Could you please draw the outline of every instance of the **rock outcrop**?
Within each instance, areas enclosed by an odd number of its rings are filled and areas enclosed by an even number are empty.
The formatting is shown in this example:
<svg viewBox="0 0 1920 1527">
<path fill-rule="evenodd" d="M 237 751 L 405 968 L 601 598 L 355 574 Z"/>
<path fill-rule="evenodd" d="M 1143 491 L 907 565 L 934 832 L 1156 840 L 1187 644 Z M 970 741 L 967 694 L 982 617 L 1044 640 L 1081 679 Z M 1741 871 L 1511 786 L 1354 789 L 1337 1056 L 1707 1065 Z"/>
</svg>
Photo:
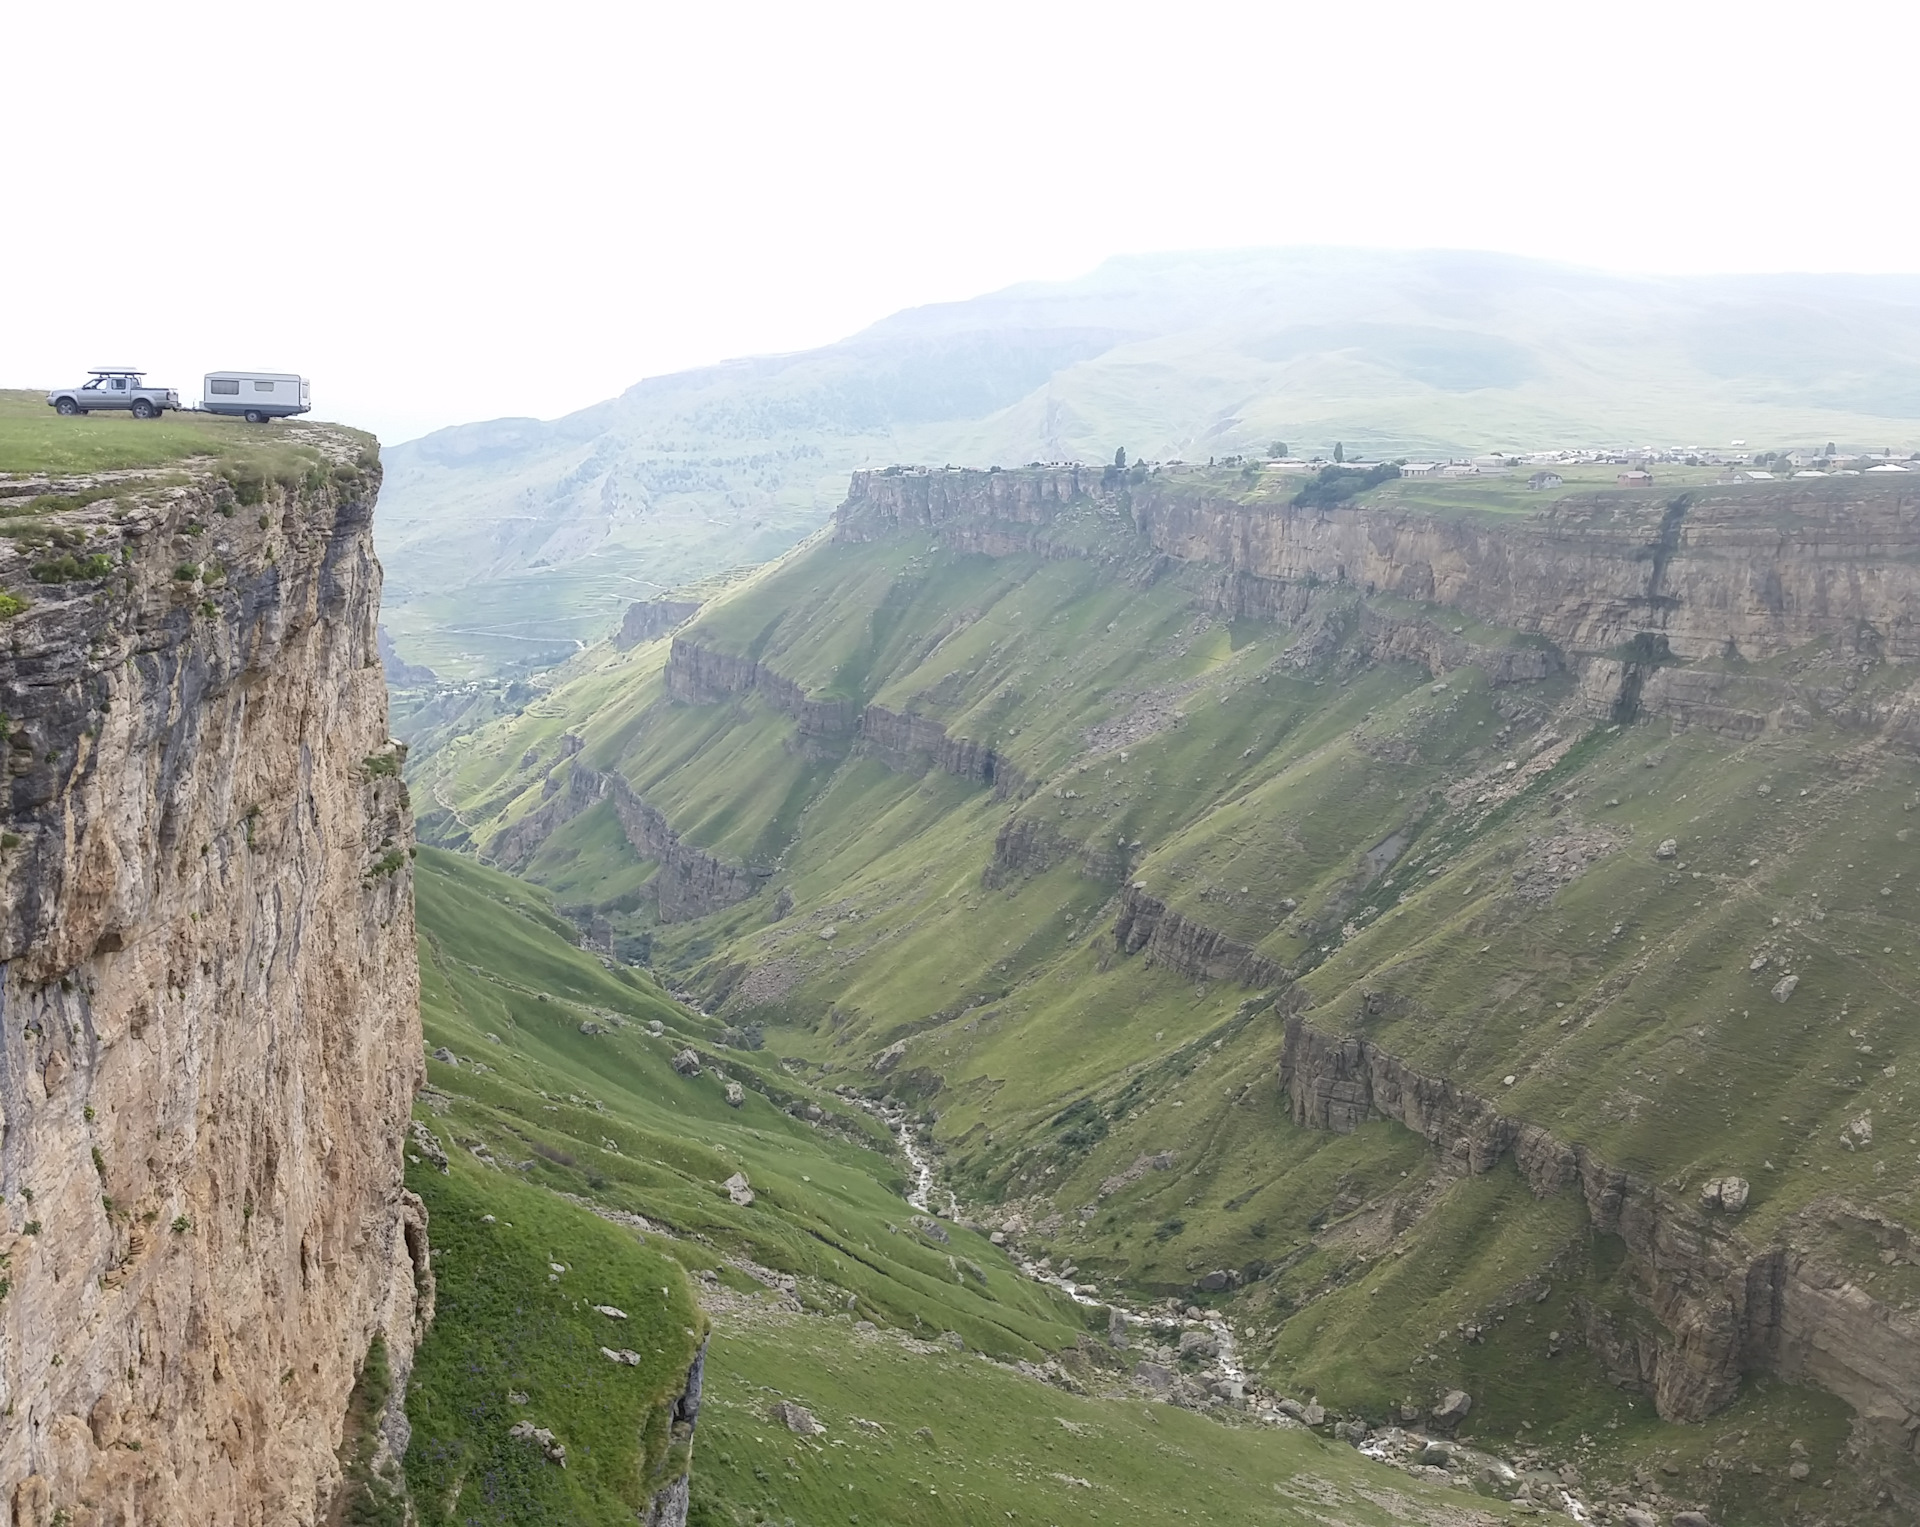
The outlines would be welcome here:
<svg viewBox="0 0 1920 1527">
<path fill-rule="evenodd" d="M 928 768 L 993 787 L 997 796 L 1004 799 L 1025 794 L 1030 785 L 1026 776 L 989 745 L 950 735 L 942 723 L 919 715 L 899 714 L 877 705 L 869 705 L 860 714 L 860 735 L 870 752 L 897 773 L 924 773 Z"/>
<path fill-rule="evenodd" d="M 1288 980 L 1288 972 L 1277 963 L 1212 928 L 1190 920 L 1135 885 L 1124 888 L 1114 928 L 1115 944 L 1124 954 L 1144 953 L 1151 963 L 1163 965 L 1193 980 L 1229 980 L 1251 987 L 1276 987 Z"/>
<path fill-rule="evenodd" d="M 1877 1300 L 1820 1258 L 1819 1244 L 1842 1218 L 1845 1230 L 1874 1234 L 1904 1259 L 1913 1238 L 1902 1226 L 1849 1206 L 1819 1203 L 1790 1224 L 1777 1245 L 1750 1247 L 1726 1215 L 1714 1215 L 1595 1158 L 1585 1147 L 1502 1113 L 1488 1100 L 1444 1078 L 1421 1074 L 1366 1039 L 1323 1034 L 1297 1014 L 1288 1019 L 1279 1075 L 1298 1125 L 1348 1133 L 1369 1117 L 1392 1118 L 1421 1135 L 1461 1172 L 1484 1173 L 1510 1155 L 1536 1195 L 1576 1189 L 1596 1232 L 1620 1236 L 1629 1254 L 1633 1292 L 1658 1323 L 1659 1335 L 1620 1331 L 1606 1311 L 1588 1311 L 1588 1341 L 1621 1380 L 1643 1387 L 1667 1420 L 1697 1421 L 1733 1400 L 1743 1373 L 1772 1372 L 1791 1381 L 1811 1381 L 1840 1396 L 1890 1441 L 1910 1449 L 1920 1428 L 1920 1318 Z M 1714 1201 L 1724 1206 L 1724 1178 Z"/>
<path fill-rule="evenodd" d="M 0 1288 L 0 1485 L 13 1523 L 315 1523 L 325 1511 L 355 1373 L 378 1335 L 397 1380 L 380 1429 L 393 1451 L 405 1448 L 404 1382 L 431 1299 L 423 1207 L 402 1186 L 402 1138 L 422 1067 L 411 889 L 411 823 L 374 635 L 380 580 L 369 531 L 380 475 L 370 439 L 294 425 L 288 435 L 326 458 L 289 482 L 195 473 L 182 485 L 56 484 L 121 492 L 83 507 L 45 505 L 46 524 L 81 555 L 71 581 L 29 581 L 21 540 L 0 541 L 0 583 L 29 606 L 0 625 L 4 837 L 0 837 Z"/>
<path fill-rule="evenodd" d="M 810 697 L 800 685 L 763 664 L 716 651 L 683 637 L 676 637 L 672 645 L 665 674 L 668 695 L 690 703 L 709 703 L 732 696 L 757 693 L 776 711 L 793 719 L 802 744 L 830 748 L 850 741 L 857 725 L 857 708 L 851 699 Z"/>
<path fill-rule="evenodd" d="M 665 599 L 656 599 L 629 604 L 621 625 L 613 639 L 615 647 L 623 651 L 670 633 L 699 613 L 701 606 L 697 601 Z"/>
<path fill-rule="evenodd" d="M 686 921 L 736 904 L 753 896 L 773 871 L 732 864 L 685 841 L 659 809 L 642 799 L 619 773 L 594 771 L 582 761 L 564 759 L 548 777 L 548 789 L 541 804 L 501 831 L 489 846 L 489 858 L 511 869 L 524 868 L 552 832 L 604 799 L 609 800 L 626 839 L 637 854 L 659 866 L 648 884 L 662 922 Z"/>
</svg>

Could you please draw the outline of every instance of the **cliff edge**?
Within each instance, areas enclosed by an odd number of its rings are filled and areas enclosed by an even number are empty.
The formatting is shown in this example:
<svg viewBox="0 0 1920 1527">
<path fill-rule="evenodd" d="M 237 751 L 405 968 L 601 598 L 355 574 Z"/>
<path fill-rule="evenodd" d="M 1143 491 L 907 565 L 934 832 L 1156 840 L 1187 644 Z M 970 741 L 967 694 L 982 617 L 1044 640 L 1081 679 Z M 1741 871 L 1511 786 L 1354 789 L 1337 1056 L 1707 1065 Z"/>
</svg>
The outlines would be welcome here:
<svg viewBox="0 0 1920 1527">
<path fill-rule="evenodd" d="M 266 445 L 155 475 L 123 472 L 51 481 L 0 478 L 0 814 L 0 1412 L 0 1493 L 15 1524 L 315 1522 L 333 1493 L 350 1391 L 376 1337 L 396 1380 L 378 1423 L 386 1448 L 405 1448 L 404 1381 L 431 1299 L 423 1209 L 403 1187 L 401 1141 L 421 1070 L 408 808 L 374 635 L 381 579 L 370 532 L 381 473 L 372 439 L 332 427 L 287 426 Z"/>
</svg>

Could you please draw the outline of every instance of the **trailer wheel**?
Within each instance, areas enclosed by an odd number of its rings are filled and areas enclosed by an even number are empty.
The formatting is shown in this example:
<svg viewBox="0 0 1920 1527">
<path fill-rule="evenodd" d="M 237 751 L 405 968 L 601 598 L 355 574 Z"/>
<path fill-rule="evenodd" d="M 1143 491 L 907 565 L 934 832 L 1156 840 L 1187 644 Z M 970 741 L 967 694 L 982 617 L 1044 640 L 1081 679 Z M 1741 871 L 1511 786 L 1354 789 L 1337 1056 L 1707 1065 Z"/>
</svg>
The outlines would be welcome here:
<svg viewBox="0 0 1920 1527">
<path fill-rule="evenodd" d="M 55 405 L 58 414 L 70 417 L 78 415 L 82 412 L 76 400 L 69 397 L 63 397 L 58 399 Z"/>
<path fill-rule="evenodd" d="M 250 409 L 244 412 L 244 420 L 251 424 L 263 424 L 267 422 L 267 416 L 259 411 Z"/>
<path fill-rule="evenodd" d="M 140 419 L 150 419 L 158 417 L 159 410 L 149 399 L 139 398 L 134 401 L 132 408 L 133 416 Z"/>
</svg>

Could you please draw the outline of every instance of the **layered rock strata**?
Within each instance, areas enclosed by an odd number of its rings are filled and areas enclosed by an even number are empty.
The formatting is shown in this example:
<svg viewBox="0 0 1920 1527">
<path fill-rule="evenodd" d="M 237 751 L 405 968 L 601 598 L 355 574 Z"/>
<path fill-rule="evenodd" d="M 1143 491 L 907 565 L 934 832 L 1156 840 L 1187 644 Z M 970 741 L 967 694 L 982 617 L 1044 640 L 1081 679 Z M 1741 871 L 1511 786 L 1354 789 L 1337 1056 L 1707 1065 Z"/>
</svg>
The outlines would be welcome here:
<svg viewBox="0 0 1920 1527">
<path fill-rule="evenodd" d="M 1903 1228 L 1846 1206 L 1818 1204 L 1771 1247 L 1751 1247 L 1732 1221 L 1713 1216 L 1599 1160 L 1585 1147 L 1500 1112 L 1490 1101 L 1442 1078 L 1419 1073 L 1365 1038 L 1325 1035 L 1296 1013 L 1287 1019 L 1279 1077 L 1298 1125 L 1348 1133 L 1372 1116 L 1392 1119 L 1421 1135 L 1461 1172 L 1486 1173 L 1509 1155 L 1536 1195 L 1577 1190 L 1594 1231 L 1621 1237 L 1629 1253 L 1637 1298 L 1660 1323 L 1658 1337 L 1620 1332 L 1605 1312 L 1589 1311 L 1589 1341 L 1622 1379 L 1643 1386 L 1667 1420 L 1696 1421 L 1731 1402 L 1745 1373 L 1762 1372 L 1819 1385 L 1845 1400 L 1889 1441 L 1910 1449 L 1920 1429 L 1920 1318 L 1877 1300 L 1821 1259 L 1817 1246 L 1837 1214 L 1851 1231 L 1877 1223 L 1882 1238 L 1913 1239 Z"/>
<path fill-rule="evenodd" d="M 507 827 L 490 843 L 488 857 L 509 869 L 523 869 L 555 830 L 601 801 L 608 800 L 629 844 L 641 858 L 656 862 L 657 871 L 648 884 L 662 922 L 686 921 L 732 906 L 753 896 L 773 871 L 733 864 L 686 842 L 660 810 L 638 796 L 620 773 L 595 771 L 582 762 L 563 762 L 548 775 L 548 790 L 541 804 Z"/>
<path fill-rule="evenodd" d="M 369 534 L 379 472 L 366 437 L 293 426 L 287 436 L 326 457 L 292 483 L 196 474 L 183 486 L 61 482 L 59 490 L 121 491 L 82 508 L 44 505 L 45 525 L 76 552 L 78 578 L 47 583 L 22 576 L 39 553 L 0 541 L 0 583 L 29 607 L 5 622 L 0 665 L 5 833 L 0 843 L 0 1339 L 0 1489 L 18 1527 L 146 1522 L 315 1523 L 325 1512 L 355 1373 L 379 1334 L 398 1380 L 380 1425 L 388 1446 L 405 1448 L 404 1382 L 431 1298 L 423 1208 L 402 1186 L 402 1135 L 422 1069 L 410 869 L 411 824 L 374 636 L 380 577 Z"/>
<path fill-rule="evenodd" d="M 615 647 L 624 651 L 672 632 L 696 615 L 702 607 L 698 602 L 685 600 L 656 599 L 632 603 L 628 606 L 620 628 L 613 638 Z"/>
<path fill-rule="evenodd" d="M 1212 928 L 1188 919 L 1136 885 L 1124 888 L 1114 928 L 1115 945 L 1125 954 L 1143 953 L 1151 963 L 1163 965 L 1193 980 L 1230 980 L 1249 987 L 1275 987 L 1288 980 L 1288 972 L 1277 963 Z"/>
<path fill-rule="evenodd" d="M 692 703 L 709 703 L 732 696 L 756 692 L 776 711 L 793 719 L 801 741 L 819 744 L 842 743 L 851 738 L 857 723 L 857 708 L 850 699 L 822 699 L 810 697 L 799 684 L 760 663 L 716 651 L 684 638 L 673 640 L 665 676 L 667 692 L 673 698 Z"/>
<path fill-rule="evenodd" d="M 799 684 L 761 663 L 725 654 L 683 637 L 674 640 L 665 674 L 668 695 L 688 703 L 706 704 L 749 693 L 760 694 L 778 712 L 795 720 L 797 741 L 803 749 L 826 750 L 856 733 L 870 754 L 896 772 L 920 773 L 929 768 L 991 786 L 999 799 L 1022 796 L 1032 787 L 1029 778 L 989 744 L 949 735 L 944 724 L 923 716 L 897 713 L 880 706 L 859 707 L 852 700 L 809 697 Z"/>
<path fill-rule="evenodd" d="M 895 772 L 920 773 L 930 769 L 992 787 L 998 799 L 1017 797 L 1031 789 L 1027 776 L 990 745 L 950 735 L 942 723 L 920 715 L 896 713 L 878 705 L 868 705 L 860 714 L 860 735 L 870 752 Z"/>
<path fill-rule="evenodd" d="M 1384 617 L 1389 647 L 1434 667 L 1470 660 L 1510 683 L 1547 674 L 1564 662 L 1582 676 L 1595 715 L 1653 708 L 1681 698 L 1677 680 L 1621 650 L 1644 645 L 1664 662 L 1761 661 L 1821 639 L 1865 660 L 1911 663 L 1920 658 L 1920 488 L 1862 479 L 1715 486 L 1667 494 L 1573 494 L 1526 518 L 1385 507 L 1294 508 L 1280 496 L 1236 491 L 1179 470 L 1104 479 L 1077 467 L 1006 472 L 904 471 L 856 473 L 836 519 L 836 537 L 854 542 L 910 530 L 968 552 L 1077 555 L 1066 521 L 1088 505 L 1105 508 L 1159 556 L 1221 570 L 1208 600 L 1222 612 L 1296 621 L 1313 591 L 1329 586 L 1465 611 L 1482 621 L 1539 639 L 1544 646 L 1484 649 L 1444 641 L 1423 622 Z"/>
</svg>

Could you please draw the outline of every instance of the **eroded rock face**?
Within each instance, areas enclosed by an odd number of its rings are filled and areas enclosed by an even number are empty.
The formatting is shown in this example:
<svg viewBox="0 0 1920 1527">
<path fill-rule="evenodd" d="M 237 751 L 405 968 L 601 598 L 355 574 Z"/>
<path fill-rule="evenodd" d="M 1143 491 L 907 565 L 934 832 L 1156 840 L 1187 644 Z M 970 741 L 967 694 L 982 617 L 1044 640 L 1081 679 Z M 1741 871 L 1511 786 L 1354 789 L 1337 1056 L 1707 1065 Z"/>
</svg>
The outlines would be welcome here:
<svg viewBox="0 0 1920 1527">
<path fill-rule="evenodd" d="M 1128 955 L 1144 951 L 1151 961 L 1165 965 L 1192 980 L 1232 980 L 1248 986 L 1278 986 L 1287 979 L 1287 972 L 1272 960 L 1208 927 L 1185 917 L 1134 885 L 1124 890 L 1114 928 L 1117 949 Z"/>
<path fill-rule="evenodd" d="M 1912 692 L 1855 703 L 1844 686 L 1749 680 L 1721 670 L 1667 667 L 1734 655 L 1757 662 L 1824 638 L 1847 656 L 1904 663 L 1920 656 L 1920 519 L 1912 489 L 1853 480 L 1694 489 L 1670 496 L 1568 495 L 1537 515 L 1505 521 L 1384 506 L 1295 509 L 1282 498 L 1231 494 L 1187 473 L 1103 475 L 1080 467 L 998 472 L 897 470 L 856 473 L 836 518 L 836 538 L 862 542 L 901 532 L 930 533 L 956 551 L 1080 558 L 1091 554 L 1071 523 L 1091 510 L 1132 529 L 1143 553 L 1220 569 L 1207 603 L 1222 614 L 1272 619 L 1359 646 L 1375 657 L 1419 660 L 1436 672 L 1471 663 L 1497 684 L 1531 681 L 1569 665 L 1588 713 L 1624 720 L 1639 712 L 1665 714 L 1739 737 L 1793 722 L 1808 708 L 1920 745 L 1920 699 Z M 1544 645 L 1474 646 L 1428 620 L 1351 607 L 1355 593 L 1456 607 Z M 1294 648 L 1302 662 L 1316 656 L 1310 639 Z"/>
<path fill-rule="evenodd" d="M 670 633 L 698 613 L 702 606 L 698 602 L 667 599 L 656 599 L 629 604 L 620 628 L 614 638 L 614 645 L 621 650 L 628 650 L 642 643 Z"/>
<path fill-rule="evenodd" d="M 15 543 L 0 544 L 0 580 L 32 605 L 0 629 L 0 702 L 14 744 L 0 754 L 6 840 L 0 855 L 0 1242 L 11 1287 L 0 1307 L 0 1485 L 15 1522 L 312 1523 L 330 1495 L 349 1392 L 374 1335 L 383 1334 L 397 1384 L 381 1429 L 389 1446 L 405 1448 L 404 1381 L 431 1299 L 423 1207 L 402 1187 L 402 1137 L 422 1068 L 410 871 L 411 824 L 374 636 L 380 577 L 369 530 L 379 474 L 368 441 L 301 427 L 335 465 L 244 504 L 216 477 L 62 514 L 63 528 L 112 563 L 109 578 L 50 586 L 26 581 Z"/>
<path fill-rule="evenodd" d="M 950 735 L 943 724 L 925 716 L 896 713 L 878 705 L 869 705 L 860 714 L 860 735 L 873 754 L 895 772 L 919 773 L 930 767 L 946 774 L 994 786 L 999 797 L 1018 796 L 1027 788 L 1027 780 L 989 745 Z"/>
<path fill-rule="evenodd" d="M 1623 1332 L 1601 1311 L 1590 1312 L 1588 1341 L 1617 1377 L 1650 1392 L 1663 1419 L 1695 1422 L 1732 1401 L 1746 1372 L 1768 1371 L 1792 1381 L 1812 1381 L 1847 1400 L 1867 1423 L 1907 1448 L 1920 1428 L 1920 1319 L 1872 1297 L 1819 1255 L 1836 1230 L 1873 1236 L 1898 1257 L 1920 1259 L 1912 1234 L 1883 1216 L 1840 1201 L 1820 1201 L 1788 1223 L 1772 1246 L 1754 1247 L 1735 1228 L 1749 1189 L 1740 1177 L 1714 1180 L 1711 1205 L 1695 1206 L 1607 1163 L 1541 1127 L 1504 1115 L 1487 1099 L 1444 1078 L 1421 1074 L 1367 1039 L 1324 1034 L 1296 1014 L 1288 1019 L 1279 1076 L 1297 1124 L 1348 1133 L 1374 1115 L 1399 1121 L 1434 1144 L 1459 1170 L 1483 1174 L 1509 1153 L 1536 1195 L 1578 1190 L 1594 1229 L 1621 1237 L 1631 1258 L 1633 1292 L 1661 1328 L 1656 1336 Z"/>
<path fill-rule="evenodd" d="M 810 698 L 799 684 L 766 665 L 716 651 L 679 636 L 673 642 L 664 678 L 669 696 L 690 703 L 707 703 L 751 692 L 760 694 L 772 708 L 794 720 L 801 745 L 829 751 L 850 741 L 857 722 L 857 710 L 852 700 Z"/>
</svg>

